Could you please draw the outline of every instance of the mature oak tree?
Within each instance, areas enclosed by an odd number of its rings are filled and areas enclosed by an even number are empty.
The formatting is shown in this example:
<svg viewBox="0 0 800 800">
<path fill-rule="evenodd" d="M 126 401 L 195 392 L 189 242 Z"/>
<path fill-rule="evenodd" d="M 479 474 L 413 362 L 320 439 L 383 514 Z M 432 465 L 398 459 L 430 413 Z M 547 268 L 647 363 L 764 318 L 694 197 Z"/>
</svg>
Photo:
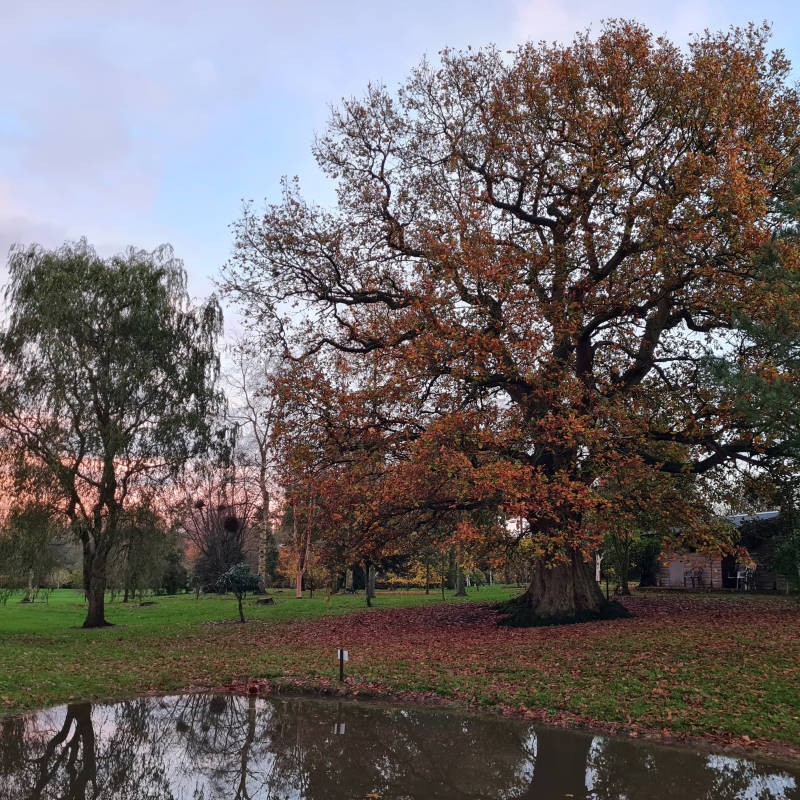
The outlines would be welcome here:
<svg viewBox="0 0 800 800">
<path fill-rule="evenodd" d="M 216 343 L 221 327 L 221 315 L 215 300 L 194 308 L 186 296 L 184 267 L 167 245 L 149 253 L 133 249 L 104 260 L 83 240 L 50 252 L 37 246 L 13 249 L 8 263 L 10 280 L 6 293 L 8 320 L 0 335 L 0 431 L 5 447 L 18 453 L 18 477 L 23 489 L 36 490 L 36 478 L 58 492 L 63 510 L 82 545 L 88 609 L 84 627 L 103 627 L 107 564 L 125 510 L 143 486 L 165 478 L 192 456 L 207 450 L 211 439 L 210 418 L 222 400 L 214 385 L 218 370 Z"/>
<path fill-rule="evenodd" d="M 768 29 L 755 27 L 701 35 L 683 49 L 631 22 L 613 21 L 595 38 L 582 34 L 567 46 L 526 44 L 507 56 L 493 49 L 443 53 L 438 67 L 424 62 L 395 97 L 381 86 L 341 105 L 316 145 L 317 162 L 338 185 L 338 207 L 330 211 L 305 202 L 294 184 L 286 185 L 284 201 L 259 214 L 248 206 L 235 228 L 237 250 L 226 271 L 226 287 L 255 329 L 283 341 L 293 357 L 310 356 L 349 369 L 360 359 L 380 359 L 380 376 L 373 400 L 375 422 L 360 429 L 380 432 L 386 452 L 382 507 L 470 509 L 498 501 L 506 515 L 525 517 L 536 561 L 521 607 L 543 621 L 598 615 L 605 604 L 585 560 L 598 544 L 597 526 L 584 523 L 608 507 L 603 485 L 648 485 L 641 475 L 701 474 L 736 459 L 762 460 L 774 454 L 718 385 L 706 382 L 708 358 L 735 352 L 743 334 L 737 319 L 770 319 L 794 291 L 785 277 L 798 271 L 797 243 L 779 237 L 800 144 L 800 105 L 796 89 L 787 84 L 789 64 L 780 52 L 768 52 Z M 364 391 L 368 380 L 342 380 L 343 396 Z M 778 267 L 766 271 L 757 255 L 771 245 Z M 758 347 L 747 350 L 756 365 Z"/>
</svg>

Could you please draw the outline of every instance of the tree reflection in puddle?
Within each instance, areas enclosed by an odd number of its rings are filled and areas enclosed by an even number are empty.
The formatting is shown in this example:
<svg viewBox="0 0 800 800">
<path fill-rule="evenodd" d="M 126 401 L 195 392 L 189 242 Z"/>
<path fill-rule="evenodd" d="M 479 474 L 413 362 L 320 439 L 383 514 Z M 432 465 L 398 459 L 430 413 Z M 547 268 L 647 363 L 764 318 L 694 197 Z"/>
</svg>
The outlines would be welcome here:
<svg viewBox="0 0 800 800">
<path fill-rule="evenodd" d="M 800 771 L 755 762 L 567 731 L 536 728 L 516 720 L 462 716 L 455 713 L 297 699 L 193 695 L 139 700 L 110 705 L 73 704 L 26 717 L 0 720 L 0 800 L 333 800 L 377 795 L 384 800 L 545 800 L 568 797 L 601 800 L 680 798 L 771 800 L 800 798 Z"/>
</svg>

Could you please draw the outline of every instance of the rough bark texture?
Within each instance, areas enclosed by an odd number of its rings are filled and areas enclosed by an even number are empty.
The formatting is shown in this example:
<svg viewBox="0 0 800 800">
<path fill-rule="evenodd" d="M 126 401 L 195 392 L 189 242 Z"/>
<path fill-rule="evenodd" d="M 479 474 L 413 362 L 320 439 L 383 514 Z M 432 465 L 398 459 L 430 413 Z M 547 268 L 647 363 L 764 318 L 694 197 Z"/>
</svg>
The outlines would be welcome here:
<svg viewBox="0 0 800 800">
<path fill-rule="evenodd" d="M 86 619 L 83 624 L 83 628 L 91 628 L 104 627 L 109 625 L 104 616 L 104 606 L 106 582 L 106 555 L 96 550 L 89 544 L 84 544 L 84 576 L 88 583 L 85 587 L 88 604 Z"/>
<path fill-rule="evenodd" d="M 573 623 L 628 615 L 627 610 L 619 604 L 605 599 L 593 576 L 591 567 L 579 552 L 573 551 L 567 563 L 551 566 L 541 559 L 534 563 L 531 583 L 523 595 L 501 609 L 510 615 L 504 620 L 505 624 L 516 626 L 528 626 Z"/>
<path fill-rule="evenodd" d="M 84 628 L 92 628 L 105 627 L 109 625 L 104 616 L 104 589 L 94 586 L 89 589 L 87 615 L 83 625 Z"/>
</svg>

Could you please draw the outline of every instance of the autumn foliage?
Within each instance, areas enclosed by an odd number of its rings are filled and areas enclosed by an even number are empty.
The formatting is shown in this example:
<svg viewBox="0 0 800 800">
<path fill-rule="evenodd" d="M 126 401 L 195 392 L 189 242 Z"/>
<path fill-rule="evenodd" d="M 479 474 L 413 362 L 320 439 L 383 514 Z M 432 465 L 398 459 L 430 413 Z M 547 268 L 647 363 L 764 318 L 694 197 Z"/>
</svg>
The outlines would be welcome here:
<svg viewBox="0 0 800 800">
<path fill-rule="evenodd" d="M 567 46 L 526 44 L 507 56 L 491 48 L 442 53 L 439 64 L 422 63 L 396 95 L 377 85 L 337 109 L 315 149 L 319 165 L 337 184 L 338 206 L 328 211 L 304 200 L 295 184 L 287 184 L 283 201 L 259 213 L 249 206 L 236 226 L 236 252 L 226 271 L 226 291 L 239 302 L 255 334 L 282 345 L 296 363 L 287 391 L 284 435 L 315 462 L 311 491 L 330 512 L 330 528 L 346 538 L 357 535 L 376 548 L 434 531 L 441 515 L 485 513 L 496 521 L 481 528 L 502 546 L 505 518 L 523 517 L 533 559 L 533 580 L 523 605 L 541 619 L 602 614 L 604 602 L 585 564 L 620 496 L 623 510 L 670 492 L 670 482 L 710 472 L 740 458 L 756 463 L 780 453 L 781 440 L 760 435 L 726 386 L 713 383 L 709 362 L 747 352 L 748 369 L 769 369 L 769 353 L 748 338 L 742 319 L 762 321 L 797 309 L 798 250 L 795 240 L 776 235 L 793 221 L 788 213 L 800 143 L 800 104 L 783 54 L 768 51 L 768 30 L 755 27 L 701 35 L 683 49 L 634 23 L 615 21 L 594 38 L 582 34 Z M 672 491 L 674 516 L 695 519 L 697 494 Z"/>
</svg>

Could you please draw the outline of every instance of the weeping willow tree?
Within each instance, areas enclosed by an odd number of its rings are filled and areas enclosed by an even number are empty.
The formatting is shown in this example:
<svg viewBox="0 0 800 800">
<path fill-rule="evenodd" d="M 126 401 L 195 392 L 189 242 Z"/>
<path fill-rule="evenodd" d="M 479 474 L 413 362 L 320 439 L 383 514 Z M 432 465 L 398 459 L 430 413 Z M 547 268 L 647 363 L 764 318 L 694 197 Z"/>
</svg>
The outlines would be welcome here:
<svg viewBox="0 0 800 800">
<path fill-rule="evenodd" d="M 214 299 L 195 308 L 188 300 L 184 267 L 167 245 L 150 252 L 133 249 L 104 260 L 83 240 L 49 251 L 37 246 L 13 249 L 8 264 L 10 280 L 5 294 L 7 321 L 0 334 L 0 429 L 6 449 L 17 453 L 16 476 L 20 491 L 36 491 L 37 481 L 58 495 L 60 506 L 83 550 L 83 570 L 88 609 L 84 627 L 105 626 L 104 600 L 109 555 L 116 542 L 125 510 L 144 486 L 165 480 L 191 457 L 206 451 L 213 442 L 211 419 L 223 400 L 216 387 L 218 370 L 217 339 L 221 330 L 221 313 Z"/>
</svg>

